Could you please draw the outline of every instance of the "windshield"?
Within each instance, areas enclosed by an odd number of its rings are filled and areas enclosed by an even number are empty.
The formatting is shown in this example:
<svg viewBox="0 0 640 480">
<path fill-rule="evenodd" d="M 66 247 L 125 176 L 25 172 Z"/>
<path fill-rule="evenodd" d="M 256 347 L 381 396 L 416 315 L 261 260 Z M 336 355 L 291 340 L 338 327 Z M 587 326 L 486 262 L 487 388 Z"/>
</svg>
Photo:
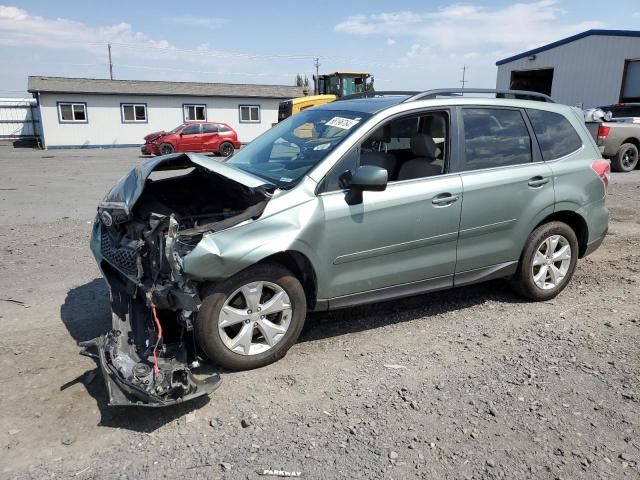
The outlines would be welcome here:
<svg viewBox="0 0 640 480">
<path fill-rule="evenodd" d="M 228 164 L 265 179 L 281 188 L 295 183 L 329 154 L 362 123 L 371 116 L 367 113 L 339 110 L 309 109 L 291 117 L 264 133 L 227 160 Z"/>
<path fill-rule="evenodd" d="M 185 124 L 180 124 L 169 132 L 170 134 L 174 134 L 178 132 L 184 125 Z"/>
</svg>

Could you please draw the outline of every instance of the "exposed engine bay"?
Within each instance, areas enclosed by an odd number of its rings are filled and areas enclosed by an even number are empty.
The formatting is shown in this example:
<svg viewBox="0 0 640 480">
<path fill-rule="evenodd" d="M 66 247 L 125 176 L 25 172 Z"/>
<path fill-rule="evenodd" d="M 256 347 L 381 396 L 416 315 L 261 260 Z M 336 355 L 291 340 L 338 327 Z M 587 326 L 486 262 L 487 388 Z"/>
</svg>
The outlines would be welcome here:
<svg viewBox="0 0 640 480">
<path fill-rule="evenodd" d="M 272 191 L 268 186 L 256 188 L 241 183 L 212 169 L 232 169 L 214 160 L 191 154 L 176 154 L 145 161 L 121 180 L 99 205 L 92 236 L 92 250 L 110 287 L 113 318 L 112 330 L 99 338 L 83 343 L 84 353 L 99 360 L 107 385 L 111 405 L 162 406 L 184 401 L 207 394 L 216 389 L 221 381 L 217 373 L 202 381 L 198 380 L 191 371 L 200 365 L 199 351 L 193 329 L 201 303 L 200 294 L 201 280 L 183 274 L 181 258 L 194 248 L 204 235 L 254 220 L 262 214 Z M 204 161 L 218 163 L 207 165 L 202 165 Z"/>
</svg>

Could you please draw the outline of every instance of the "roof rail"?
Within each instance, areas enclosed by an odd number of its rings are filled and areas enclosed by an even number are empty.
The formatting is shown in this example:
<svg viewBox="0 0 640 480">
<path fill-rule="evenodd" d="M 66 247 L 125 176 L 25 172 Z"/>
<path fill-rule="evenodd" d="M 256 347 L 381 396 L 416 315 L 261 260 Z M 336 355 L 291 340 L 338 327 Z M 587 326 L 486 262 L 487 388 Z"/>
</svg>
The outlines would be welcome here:
<svg viewBox="0 0 640 480">
<path fill-rule="evenodd" d="M 419 100 L 435 98 L 439 96 L 462 96 L 467 93 L 496 94 L 496 98 L 504 98 L 509 95 L 510 97 L 531 100 L 538 100 L 552 103 L 556 103 L 550 96 L 540 93 L 532 91 L 519 90 L 497 89 L 469 88 L 445 88 L 441 89 L 434 89 L 421 92 L 414 95 L 404 100 L 403 103 Z"/>
<path fill-rule="evenodd" d="M 421 93 L 420 91 L 369 91 L 348 95 L 346 95 L 338 100 L 348 100 L 355 99 L 368 98 L 388 96 L 413 96 L 417 95 Z"/>
</svg>

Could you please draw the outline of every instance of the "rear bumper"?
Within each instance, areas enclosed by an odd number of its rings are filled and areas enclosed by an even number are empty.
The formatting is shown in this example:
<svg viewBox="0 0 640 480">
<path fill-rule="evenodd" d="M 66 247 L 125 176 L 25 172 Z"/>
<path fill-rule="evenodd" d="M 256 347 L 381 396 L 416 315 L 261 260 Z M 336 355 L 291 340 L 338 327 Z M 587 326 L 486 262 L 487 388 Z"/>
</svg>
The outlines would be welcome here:
<svg viewBox="0 0 640 480">
<path fill-rule="evenodd" d="M 605 231 L 602 235 L 591 242 L 587 244 L 587 246 L 584 253 L 582 257 L 583 258 L 589 255 L 595 251 L 597 249 L 598 249 L 604 240 L 609 230 L 605 230 Z"/>
</svg>

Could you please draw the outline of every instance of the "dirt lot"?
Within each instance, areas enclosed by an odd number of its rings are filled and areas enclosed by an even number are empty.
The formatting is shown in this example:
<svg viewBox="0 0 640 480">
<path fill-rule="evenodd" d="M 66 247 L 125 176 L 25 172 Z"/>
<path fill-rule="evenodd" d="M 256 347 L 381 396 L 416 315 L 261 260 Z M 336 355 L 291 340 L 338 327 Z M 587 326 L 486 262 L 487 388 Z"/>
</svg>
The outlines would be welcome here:
<svg viewBox="0 0 640 480">
<path fill-rule="evenodd" d="M 43 152 L 0 148 L 0 321 L 0 478 L 255 478 L 266 469 L 302 472 L 302 478 L 639 478 L 640 472 L 640 172 L 613 175 L 609 199 L 611 213 L 610 234 L 598 252 L 580 262 L 572 283 L 555 301 L 531 304 L 512 294 L 502 281 L 332 313 L 311 315 L 299 344 L 280 362 L 259 370 L 225 375 L 222 387 L 208 400 L 168 409 L 106 408 L 106 393 L 100 377 L 90 382 L 95 362 L 77 354 L 76 341 L 92 338 L 110 327 L 108 293 L 87 247 L 96 201 L 130 166 L 140 161 L 135 150 Z"/>
</svg>

